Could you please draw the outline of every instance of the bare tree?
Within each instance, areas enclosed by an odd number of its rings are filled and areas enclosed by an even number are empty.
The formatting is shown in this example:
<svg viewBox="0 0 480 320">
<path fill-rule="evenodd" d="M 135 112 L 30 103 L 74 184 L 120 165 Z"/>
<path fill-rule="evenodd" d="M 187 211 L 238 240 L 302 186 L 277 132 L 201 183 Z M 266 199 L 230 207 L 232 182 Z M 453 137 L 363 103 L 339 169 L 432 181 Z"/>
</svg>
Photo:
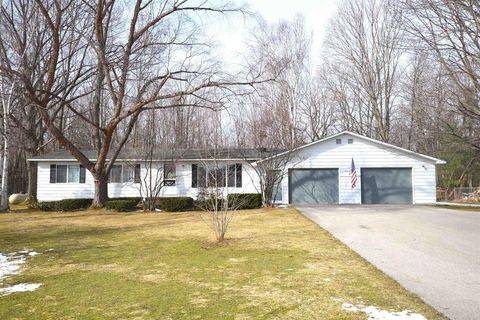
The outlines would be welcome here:
<svg viewBox="0 0 480 320">
<path fill-rule="evenodd" d="M 254 80 L 237 81 L 221 71 L 218 64 L 209 58 L 208 43 L 199 36 L 197 20 L 192 18 L 192 14 L 237 12 L 241 10 L 227 5 L 212 6 L 206 3 L 192 3 L 182 0 L 165 1 L 161 3 L 137 0 L 132 3 L 99 0 L 95 3 L 66 0 L 35 1 L 42 18 L 40 22 L 45 26 L 48 42 L 41 53 L 48 58 L 45 77 L 40 87 L 36 87 L 29 79 L 21 78 L 30 102 L 37 107 L 39 114 L 49 133 L 79 161 L 93 175 L 95 183 L 94 207 L 102 207 L 107 199 L 107 181 L 109 172 L 119 153 L 128 141 L 131 133 L 141 113 L 149 109 L 164 109 L 185 106 L 213 108 L 222 108 L 226 97 L 233 94 L 235 86 L 252 85 Z M 69 123 L 81 123 L 94 133 L 94 144 L 97 149 L 97 159 L 94 163 L 84 155 L 78 145 L 63 129 L 65 123 L 57 124 L 55 118 L 59 111 L 72 114 Z M 9 75 L 15 73 L 14 68 L 7 64 L 4 70 Z M 4 50 L 3 58 L 8 59 L 8 50 Z M 13 42 L 10 47 L 13 51 L 17 46 Z M 92 77 L 97 80 L 90 84 Z"/>
<path fill-rule="evenodd" d="M 28 199 L 36 202 L 37 175 L 35 162 L 26 162 L 26 159 L 39 154 L 53 140 L 47 139 L 45 144 L 46 130 L 39 116 L 38 111 L 30 102 L 24 93 L 25 89 L 22 79 L 30 79 L 36 87 L 40 86 L 45 75 L 45 68 L 46 62 L 42 54 L 42 49 L 46 44 L 47 36 L 41 23 L 41 17 L 34 2 L 23 0 L 14 0 L 2 3 L 0 15 L 2 29 L 0 39 L 1 57 L 8 55 L 8 59 L 3 59 L 3 66 L 0 71 L 8 82 L 16 87 L 12 92 L 11 101 L 15 103 L 10 113 L 10 126 L 15 137 L 21 147 L 12 155 L 16 161 L 25 161 L 28 182 L 27 187 Z M 16 179 L 10 181 L 21 185 L 21 179 L 25 177 L 22 171 L 16 173 Z M 5 72 L 6 69 L 14 69 L 12 73 Z M 14 189 L 18 189 L 19 185 L 14 185 Z"/>
<path fill-rule="evenodd" d="M 145 113 L 146 116 L 140 124 L 144 126 L 143 134 L 141 138 L 141 147 L 130 150 L 136 153 L 135 158 L 141 158 L 140 164 L 136 162 L 131 164 L 133 166 L 139 166 L 138 171 L 140 180 L 139 187 L 139 192 L 143 202 L 143 207 L 144 211 L 154 211 L 157 207 L 164 188 L 175 185 L 177 177 L 176 172 L 176 165 L 178 161 L 184 155 L 184 150 L 177 149 L 175 143 L 168 146 L 162 143 L 162 138 L 157 135 L 158 128 L 157 111 L 152 109 Z"/>
<path fill-rule="evenodd" d="M 214 148 L 209 150 L 207 157 L 201 163 L 200 170 L 205 171 L 198 176 L 205 179 L 205 183 L 198 188 L 197 205 L 206 214 L 200 214 L 201 218 L 207 223 L 214 233 L 217 241 L 219 242 L 223 241 L 233 219 L 237 209 L 241 206 L 242 199 L 238 199 L 234 202 L 230 196 L 230 189 L 227 185 L 228 181 L 229 171 L 231 167 L 225 161 L 225 153 L 221 149 Z"/>
<path fill-rule="evenodd" d="M 480 30 L 480 5 L 478 1 L 472 0 L 459 1 L 449 0 L 403 0 L 402 3 L 409 13 L 406 25 L 414 40 L 420 40 L 415 50 L 427 50 L 434 54 L 444 69 L 445 73 L 454 85 L 450 89 L 451 103 L 451 111 L 456 113 L 455 120 L 451 118 L 444 122 L 448 127 L 451 134 L 469 143 L 474 148 L 480 151 L 480 44 L 478 37 Z"/>
<path fill-rule="evenodd" d="M 305 138 L 301 127 L 302 117 L 300 106 L 305 100 L 307 92 L 307 84 L 311 81 L 310 72 L 310 61 L 309 57 L 311 45 L 311 37 L 305 29 L 304 18 L 298 14 L 292 21 L 281 21 L 277 24 L 270 25 L 260 18 L 252 31 L 253 38 L 249 43 L 249 57 L 250 67 L 253 72 L 263 72 L 276 81 L 268 82 L 257 88 L 257 95 L 249 97 L 247 101 L 252 107 L 253 117 L 257 118 L 264 117 L 270 119 L 264 123 L 263 131 L 275 131 L 277 136 L 281 139 L 284 148 L 291 148 L 303 142 Z"/>
<path fill-rule="evenodd" d="M 28 6 L 21 7 L 24 3 L 14 3 L 9 6 L 2 1 L 0 10 L 0 100 L 2 113 L 1 116 L 1 138 L 2 142 L 1 155 L 1 181 L 0 210 L 8 210 L 8 190 L 9 172 L 11 152 L 10 150 L 12 125 L 11 124 L 13 115 L 14 107 L 22 107 L 22 101 L 17 92 L 22 91 L 21 82 L 21 71 L 26 67 L 23 63 L 34 47 L 30 45 L 34 36 L 36 35 L 37 28 L 36 24 L 29 32 L 24 28 L 20 34 L 13 33 L 12 24 L 20 22 L 14 19 L 9 19 L 8 10 L 17 12 L 24 22 L 27 17 L 36 21 L 36 13 L 29 10 Z M 5 55 L 11 53 L 11 50 L 4 44 L 13 42 L 12 37 L 22 40 L 21 46 L 17 48 L 18 55 L 13 57 L 11 60 L 7 60 Z M 12 72 L 4 72 L 5 68 Z"/>
<path fill-rule="evenodd" d="M 255 173 L 258 177 L 259 191 L 262 197 L 263 206 L 268 207 L 274 206 L 275 202 L 282 200 L 283 192 L 282 183 L 287 174 L 287 165 L 293 161 L 292 153 L 288 153 L 281 157 L 274 156 L 275 154 L 280 153 L 280 150 L 271 150 L 263 149 L 260 153 L 262 159 L 252 164 Z"/>
<path fill-rule="evenodd" d="M 16 82 L 12 82 L 9 86 L 6 82 L 1 71 L 0 72 L 0 93 L 2 114 L 1 115 L 2 120 L 1 125 L 1 138 L 2 142 L 1 151 L 1 157 L 0 155 L 1 162 L 0 166 L 1 170 L 0 211 L 4 211 L 8 209 L 9 205 L 8 200 L 8 185 L 10 150 L 10 117 L 13 94 Z"/>
<path fill-rule="evenodd" d="M 302 117 L 303 126 L 309 143 L 310 142 L 323 138 L 330 134 L 335 124 L 335 108 L 333 103 L 329 99 L 329 94 L 326 86 L 323 81 L 323 77 L 313 78 L 306 86 L 306 94 L 299 107 Z"/>
<path fill-rule="evenodd" d="M 355 117 L 348 122 L 362 133 L 385 141 L 389 141 L 392 114 L 395 108 L 396 86 L 399 74 L 401 72 L 399 63 L 404 52 L 402 48 L 403 35 L 402 20 L 402 12 L 396 8 L 394 1 L 386 0 L 345 0 L 340 5 L 337 14 L 332 20 L 325 44 L 326 49 L 323 55 L 326 63 L 330 67 L 327 71 L 331 78 L 331 89 L 336 97 L 340 98 L 340 105 L 345 106 L 351 109 L 341 114 L 346 117 Z"/>
<path fill-rule="evenodd" d="M 231 157 L 231 150 L 224 147 L 226 144 L 224 132 L 221 129 L 221 114 L 216 113 L 212 122 L 217 130 L 208 137 L 206 142 L 207 148 L 205 151 L 199 152 L 198 158 L 203 160 L 193 170 L 195 184 L 198 189 L 197 202 L 197 206 L 204 212 L 199 216 L 207 223 L 214 233 L 217 241 L 219 242 L 223 241 L 237 210 L 247 201 L 241 197 L 235 197 L 232 193 L 232 189 L 237 187 L 238 179 L 241 179 L 242 166 L 235 162 Z"/>
</svg>

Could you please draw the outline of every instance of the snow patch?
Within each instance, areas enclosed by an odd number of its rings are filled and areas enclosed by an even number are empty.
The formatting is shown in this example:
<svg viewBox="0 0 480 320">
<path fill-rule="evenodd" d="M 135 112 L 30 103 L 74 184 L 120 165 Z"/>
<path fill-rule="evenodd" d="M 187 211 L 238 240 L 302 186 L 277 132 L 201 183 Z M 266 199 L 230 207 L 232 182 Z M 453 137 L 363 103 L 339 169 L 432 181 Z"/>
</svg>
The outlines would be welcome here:
<svg viewBox="0 0 480 320">
<path fill-rule="evenodd" d="M 25 263 L 25 256 L 19 255 L 21 256 L 11 255 L 13 254 L 8 255 L 4 255 L 0 252 L 0 282 L 8 276 L 18 274 L 20 269 L 21 265 Z"/>
<path fill-rule="evenodd" d="M 3 293 L 3 295 L 8 295 L 15 292 L 21 292 L 34 291 L 39 288 L 42 284 L 36 283 L 22 283 L 15 285 L 9 287 L 1 288 L 0 289 L 0 293 Z"/>
<path fill-rule="evenodd" d="M 4 285 L 2 281 L 12 275 L 16 275 L 20 273 L 22 265 L 26 264 L 26 257 L 34 257 L 40 253 L 34 251 L 30 249 L 25 249 L 20 251 L 7 254 L 0 253 L 0 286 Z M 30 283 L 22 283 L 8 287 L 0 288 L 0 294 L 6 295 L 15 292 L 35 291 L 42 284 Z"/>
<path fill-rule="evenodd" d="M 372 306 L 355 305 L 347 303 L 342 303 L 342 309 L 349 312 L 362 312 L 368 315 L 368 320 L 427 320 L 422 314 L 414 313 L 410 310 L 406 310 L 398 312 L 394 312 L 385 310 Z"/>
</svg>

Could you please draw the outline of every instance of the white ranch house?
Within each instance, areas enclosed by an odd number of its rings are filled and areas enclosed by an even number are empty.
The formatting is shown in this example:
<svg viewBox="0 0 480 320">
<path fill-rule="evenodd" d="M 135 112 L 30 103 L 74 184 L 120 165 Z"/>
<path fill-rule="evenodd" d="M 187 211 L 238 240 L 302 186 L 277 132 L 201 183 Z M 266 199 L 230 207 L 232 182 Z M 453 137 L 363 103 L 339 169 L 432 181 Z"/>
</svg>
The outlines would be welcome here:
<svg viewBox="0 0 480 320">
<path fill-rule="evenodd" d="M 273 157 L 288 157 L 289 161 L 283 168 L 282 180 L 278 186 L 275 202 L 279 204 L 314 205 L 319 204 L 367 204 L 386 203 L 427 204 L 436 202 L 436 165 L 445 163 L 444 161 L 346 131 L 283 153 L 278 153 Z M 200 188 L 208 186 L 208 176 L 213 173 L 224 177 L 223 182 L 229 193 L 260 193 L 259 178 L 253 166 L 261 164 L 262 159 L 258 150 L 250 149 L 224 150 L 213 159 L 207 151 L 185 151 L 174 155 L 163 152 L 154 156 L 152 174 L 159 175 L 165 179 L 165 185 L 162 189 L 161 196 L 188 196 L 196 199 Z M 63 149 L 55 152 L 32 158 L 38 164 L 38 201 L 58 200 L 68 198 L 93 198 L 94 184 L 92 175 L 79 165 L 77 161 Z M 140 155 L 126 152 L 121 154 L 111 172 L 108 188 L 109 197 L 140 197 L 140 186 L 148 176 L 147 163 Z M 352 159 L 355 167 L 357 178 L 356 186 L 352 188 Z M 94 151 L 85 151 L 85 155 L 93 157 Z"/>
</svg>

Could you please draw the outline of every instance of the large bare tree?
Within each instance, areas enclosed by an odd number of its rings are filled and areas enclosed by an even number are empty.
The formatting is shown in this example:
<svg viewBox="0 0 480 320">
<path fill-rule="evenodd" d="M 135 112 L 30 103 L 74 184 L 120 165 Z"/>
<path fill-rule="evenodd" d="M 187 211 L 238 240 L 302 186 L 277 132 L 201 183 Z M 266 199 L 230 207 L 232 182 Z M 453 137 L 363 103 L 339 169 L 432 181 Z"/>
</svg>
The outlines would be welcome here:
<svg viewBox="0 0 480 320">
<path fill-rule="evenodd" d="M 389 141 L 392 114 L 394 110 L 396 101 L 396 86 L 401 71 L 400 63 L 404 50 L 402 46 L 403 37 L 402 14 L 393 1 L 387 0 L 344 0 L 339 6 L 337 14 L 332 20 L 325 44 L 325 50 L 323 56 L 327 67 L 324 71 L 328 77 L 333 96 L 339 99 L 338 104 L 349 109 L 340 111 L 346 123 L 345 128 L 353 127 L 359 132 L 384 141 Z"/>
<path fill-rule="evenodd" d="M 284 149 L 294 147 L 303 142 L 305 138 L 302 119 L 301 105 L 306 99 L 308 85 L 311 81 L 310 62 L 311 36 L 306 30 L 303 16 L 297 15 L 290 21 L 282 21 L 274 24 L 270 24 L 259 18 L 252 32 L 252 38 L 249 43 L 249 56 L 250 68 L 255 72 L 262 72 L 269 75 L 269 77 L 275 80 L 258 87 L 256 95 L 248 97 L 247 105 L 253 106 L 251 112 L 252 120 L 264 122 L 261 127 L 257 126 L 264 133 L 275 135 L 281 142 Z"/>
<path fill-rule="evenodd" d="M 46 38 L 42 53 L 47 59 L 46 72 L 40 86 L 32 83 L 31 79 L 21 78 L 29 101 L 36 107 L 48 132 L 82 164 L 94 176 L 95 186 L 94 207 L 103 207 L 108 195 L 107 184 L 110 169 L 128 140 L 141 113 L 149 109 L 163 109 L 189 106 L 216 109 L 223 107 L 236 86 L 251 84 L 255 81 L 251 79 L 241 81 L 223 73 L 218 63 L 210 58 L 209 44 L 202 36 L 199 27 L 199 16 L 204 14 L 236 12 L 240 10 L 228 4 L 212 5 L 206 2 L 181 0 L 161 1 L 131 1 L 99 0 L 95 2 L 64 0 L 36 0 L 35 5 L 41 16 L 39 23 L 45 27 Z M 80 145 L 65 132 L 64 127 L 81 123 L 93 133 L 93 144 L 97 150 L 97 159 L 93 161 L 85 156 Z M 14 38 L 11 43 L 4 44 L 3 58 L 8 60 L 9 52 L 18 49 Z M 57 123 L 56 118 L 59 112 L 71 115 L 67 120 Z M 15 73 L 14 65 L 6 65 L 3 70 L 12 77 Z"/>
<path fill-rule="evenodd" d="M 427 50 L 435 55 L 442 66 L 445 74 L 453 84 L 449 93 L 451 97 L 451 111 L 457 115 L 454 119 L 450 118 L 445 123 L 453 135 L 469 143 L 474 148 L 480 151 L 480 43 L 479 39 L 480 29 L 480 2 L 473 0 L 403 0 L 402 2 L 408 13 L 406 28 L 412 35 L 412 39 L 417 40 L 416 50 Z"/>
</svg>

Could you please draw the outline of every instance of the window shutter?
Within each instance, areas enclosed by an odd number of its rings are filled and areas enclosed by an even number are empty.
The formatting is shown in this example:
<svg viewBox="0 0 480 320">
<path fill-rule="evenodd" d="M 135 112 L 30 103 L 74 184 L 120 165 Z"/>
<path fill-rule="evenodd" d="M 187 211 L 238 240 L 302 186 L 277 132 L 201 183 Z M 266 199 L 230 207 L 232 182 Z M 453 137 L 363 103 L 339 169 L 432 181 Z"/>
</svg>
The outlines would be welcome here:
<svg viewBox="0 0 480 320">
<path fill-rule="evenodd" d="M 56 183 L 56 166 L 55 164 L 51 164 L 50 167 L 50 183 Z"/>
<path fill-rule="evenodd" d="M 138 183 L 142 182 L 139 180 L 141 179 L 140 176 L 140 164 L 136 164 L 134 170 L 134 183 Z"/>
<path fill-rule="evenodd" d="M 192 164 L 192 188 L 197 188 L 198 183 L 197 174 L 197 164 Z"/>
<path fill-rule="evenodd" d="M 80 183 L 85 183 L 86 177 L 86 171 L 84 166 L 82 165 L 80 165 L 79 182 Z"/>
<path fill-rule="evenodd" d="M 237 188 L 241 188 L 242 186 L 242 164 L 236 164 L 236 186 Z"/>
</svg>

